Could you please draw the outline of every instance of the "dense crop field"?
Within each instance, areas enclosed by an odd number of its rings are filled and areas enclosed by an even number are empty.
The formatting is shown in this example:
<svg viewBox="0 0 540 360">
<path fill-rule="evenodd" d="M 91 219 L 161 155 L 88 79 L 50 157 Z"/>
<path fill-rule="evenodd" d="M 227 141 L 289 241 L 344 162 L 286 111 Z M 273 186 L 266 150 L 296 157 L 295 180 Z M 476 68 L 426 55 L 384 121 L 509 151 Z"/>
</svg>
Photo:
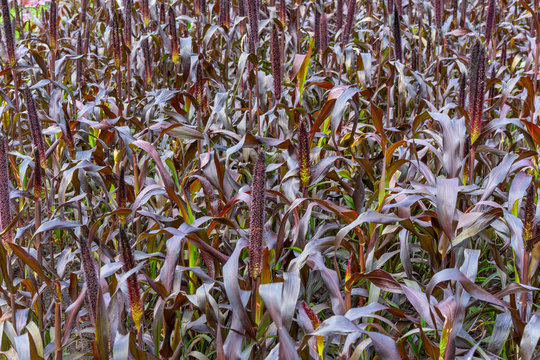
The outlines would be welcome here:
<svg viewBox="0 0 540 360">
<path fill-rule="evenodd" d="M 538 0 L 116 0 L 0 0 L 2 35 L 0 49 L 0 356 L 9 359 L 445 359 L 540 359 L 540 208 L 537 204 L 540 174 L 537 149 L 540 145 L 540 92 L 539 88 L 540 16 Z"/>
</svg>

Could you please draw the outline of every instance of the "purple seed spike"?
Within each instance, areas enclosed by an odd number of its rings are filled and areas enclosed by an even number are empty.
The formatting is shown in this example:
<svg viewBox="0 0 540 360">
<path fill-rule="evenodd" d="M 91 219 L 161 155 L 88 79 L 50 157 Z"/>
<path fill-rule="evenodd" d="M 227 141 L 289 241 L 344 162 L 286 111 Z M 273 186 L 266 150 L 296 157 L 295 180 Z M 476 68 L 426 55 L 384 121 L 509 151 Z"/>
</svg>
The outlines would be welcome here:
<svg viewBox="0 0 540 360">
<path fill-rule="evenodd" d="M 127 282 L 132 315 L 137 330 L 140 330 L 143 313 L 143 307 L 141 299 L 139 285 L 136 273 L 133 273 L 128 277 Z M 132 248 L 123 226 L 120 226 L 119 236 L 120 240 L 122 261 L 124 262 L 123 268 L 126 273 L 135 268 L 135 262 Z"/>
<path fill-rule="evenodd" d="M 50 47 L 53 51 L 56 50 L 57 46 L 57 20 L 58 22 L 57 15 L 57 4 L 56 0 L 52 0 L 51 3 L 50 8 L 49 29 L 49 33 Z"/>
<path fill-rule="evenodd" d="M 325 12 L 323 12 L 320 19 L 320 47 L 321 53 L 324 53 L 328 47 L 328 20 Z"/>
<path fill-rule="evenodd" d="M 40 154 L 41 164 L 44 168 L 46 167 L 45 148 L 41 126 L 38 116 L 35 102 L 30 90 L 27 86 L 23 91 L 25 95 L 27 108 L 28 120 L 32 138 L 34 146 L 38 149 Z"/>
<path fill-rule="evenodd" d="M 489 44 L 495 28 L 496 5 L 496 0 L 489 0 L 488 11 L 487 10 L 486 23 L 486 31 L 485 35 L 486 43 Z"/>
<path fill-rule="evenodd" d="M 525 245 L 526 251 L 530 253 L 532 250 L 532 240 L 535 236 L 535 223 L 534 223 L 536 212 L 535 199 L 536 191 L 534 181 L 530 185 L 527 191 L 525 207 L 525 214 L 523 230 L 523 238 Z"/>
<path fill-rule="evenodd" d="M 173 63 L 177 63 L 180 57 L 178 43 L 179 45 L 176 24 L 176 17 L 174 9 L 171 5 L 169 8 L 169 30 L 171 45 L 171 56 Z"/>
<path fill-rule="evenodd" d="M 434 0 L 435 23 L 438 29 L 442 28 L 443 21 L 444 5 L 442 0 Z"/>
<path fill-rule="evenodd" d="M 81 239 L 79 242 L 80 245 L 81 261 L 82 266 L 86 284 L 87 286 L 87 293 L 88 301 L 90 309 L 89 310 L 92 321 L 95 325 L 96 315 L 97 297 L 99 289 L 99 284 L 95 266 L 93 258 L 91 252 L 91 243 L 85 239 Z"/>
<path fill-rule="evenodd" d="M 336 7 L 336 32 L 340 30 L 342 28 L 343 24 L 343 14 L 344 0 L 337 0 Z"/>
<path fill-rule="evenodd" d="M 35 200 L 41 202 L 42 192 L 42 169 L 40 165 L 39 155 L 39 151 L 36 147 L 34 150 L 34 161 L 33 178 L 33 182 L 34 194 Z"/>
<path fill-rule="evenodd" d="M 310 183 L 311 179 L 311 170 L 310 151 L 309 136 L 306 128 L 305 121 L 301 120 L 298 131 L 298 137 L 299 159 L 299 170 L 300 178 L 301 190 L 305 191 L 308 187 Z"/>
<path fill-rule="evenodd" d="M 257 162 L 255 166 L 253 180 L 251 190 L 252 196 L 250 209 L 251 213 L 249 245 L 249 265 L 248 263 L 250 277 L 253 279 L 257 279 L 260 275 L 262 270 L 262 258 L 264 233 L 265 211 L 265 155 L 263 151 L 259 152 Z"/>
<path fill-rule="evenodd" d="M 3 231 L 12 222 L 11 206 L 9 184 L 9 167 L 8 152 L 5 138 L 0 134 L 0 178 L 3 179 L 0 183 L 0 230 Z M 2 236 L 2 238 L 4 245 L 8 242 L 12 242 L 13 234 L 11 230 Z"/>
<path fill-rule="evenodd" d="M 342 35 L 342 45 L 345 46 L 347 45 L 351 33 L 355 18 L 356 4 L 356 0 L 350 0 L 348 4 L 346 20 L 345 21 L 344 29 Z"/>
<path fill-rule="evenodd" d="M 276 25 L 273 25 L 271 35 L 271 63 L 273 78 L 274 92 L 274 96 L 276 101 L 281 97 L 282 85 L 282 64 L 280 44 L 279 34 Z"/>
<path fill-rule="evenodd" d="M 257 4 L 257 0 L 246 0 L 247 2 L 248 13 L 249 33 L 249 39 L 248 43 L 249 49 L 248 49 L 251 54 L 256 54 L 257 47 L 258 41 L 258 23 Z"/>
<path fill-rule="evenodd" d="M 3 20 L 4 30 L 4 35 L 6 42 L 6 46 L 10 65 L 13 66 L 15 65 L 17 61 L 16 57 L 15 48 L 14 33 L 12 28 L 12 24 L 10 15 L 10 11 L 7 0 L 0 0 L 2 1 L 1 5 L 2 9 Z"/>
<path fill-rule="evenodd" d="M 482 122 L 484 98 L 485 98 L 486 68 L 486 54 L 484 45 L 477 39 L 473 48 L 469 73 L 470 77 L 469 88 L 470 88 L 469 97 L 469 107 L 470 127 L 471 145 L 475 142 L 480 135 Z"/>
<path fill-rule="evenodd" d="M 132 46 L 132 39 L 131 41 L 132 33 L 132 16 L 133 0 L 126 0 L 125 16 L 124 21 L 124 27 L 125 25 L 124 34 L 124 41 L 127 48 L 131 50 Z"/>
<path fill-rule="evenodd" d="M 394 39 L 394 51 L 395 59 L 398 61 L 402 62 L 403 60 L 402 46 L 401 39 L 401 25 L 400 16 L 398 10 L 396 6 L 394 6 L 393 22 L 392 26 Z"/>
</svg>

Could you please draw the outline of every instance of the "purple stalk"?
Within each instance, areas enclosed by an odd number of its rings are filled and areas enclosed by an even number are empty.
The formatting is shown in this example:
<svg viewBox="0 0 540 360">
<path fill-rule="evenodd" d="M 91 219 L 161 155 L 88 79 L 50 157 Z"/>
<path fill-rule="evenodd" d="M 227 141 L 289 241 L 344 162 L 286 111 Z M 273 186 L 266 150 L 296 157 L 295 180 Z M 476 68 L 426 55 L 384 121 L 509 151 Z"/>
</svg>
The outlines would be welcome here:
<svg viewBox="0 0 540 360">
<path fill-rule="evenodd" d="M 458 106 L 464 109 L 465 109 L 466 90 L 467 84 L 467 76 L 463 73 L 460 79 L 460 84 L 458 100 Z"/>
<path fill-rule="evenodd" d="M 88 0 L 82 0 L 81 5 L 81 10 L 80 25 L 79 25 L 81 29 L 85 27 L 86 26 L 86 22 L 88 5 Z"/>
<path fill-rule="evenodd" d="M 123 166 L 120 171 L 118 184 L 117 197 L 117 205 L 119 209 L 123 209 L 126 208 L 126 203 L 127 197 L 125 179 L 125 169 Z M 123 215 L 119 216 L 120 222 L 124 227 L 125 223 L 125 216 Z"/>
<path fill-rule="evenodd" d="M 506 66 L 507 58 L 507 48 L 506 41 L 503 41 L 502 46 L 500 60 L 502 66 Z"/>
</svg>

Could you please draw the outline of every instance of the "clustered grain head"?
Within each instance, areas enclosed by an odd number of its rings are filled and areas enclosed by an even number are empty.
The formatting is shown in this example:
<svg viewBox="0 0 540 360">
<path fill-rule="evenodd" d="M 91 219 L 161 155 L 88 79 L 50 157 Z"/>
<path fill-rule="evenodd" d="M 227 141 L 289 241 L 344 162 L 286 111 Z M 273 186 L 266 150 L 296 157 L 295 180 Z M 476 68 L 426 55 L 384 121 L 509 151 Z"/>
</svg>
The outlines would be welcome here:
<svg viewBox="0 0 540 360">
<path fill-rule="evenodd" d="M 40 163 L 39 151 L 36 147 L 33 152 L 34 158 L 33 181 L 34 197 L 36 201 L 41 202 L 42 198 L 42 169 Z"/>
<path fill-rule="evenodd" d="M 489 44 L 495 27 L 496 5 L 496 1 L 494 0 L 489 0 L 488 11 L 487 10 L 486 23 L 486 30 L 485 35 L 486 43 Z"/>
<path fill-rule="evenodd" d="M 199 58 L 196 67 L 195 91 L 195 96 L 200 107 L 203 107 L 204 103 L 204 88 L 203 65 L 203 59 L 202 55 L 199 55 Z"/>
<path fill-rule="evenodd" d="M 3 181 L 0 181 L 0 229 L 1 231 L 5 230 L 12 221 L 11 206 L 9 184 L 9 164 L 6 140 L 1 134 L 0 137 L 0 177 Z M 4 245 L 8 242 L 12 242 L 13 236 L 11 229 L 3 235 L 2 238 Z"/>
<path fill-rule="evenodd" d="M 150 12 L 148 0 L 142 0 L 141 5 L 142 9 L 141 9 L 144 26 L 147 28 L 149 26 L 150 22 Z"/>
<path fill-rule="evenodd" d="M 140 291 L 136 273 L 132 273 L 127 279 L 128 289 L 132 315 L 133 320 L 137 329 L 140 330 L 143 313 L 143 308 L 141 300 Z M 119 234 L 122 260 L 124 264 L 123 266 L 124 272 L 128 272 L 135 268 L 135 262 L 133 252 L 128 238 L 123 226 L 120 226 Z"/>
<path fill-rule="evenodd" d="M 344 47 L 347 43 L 348 43 L 353 24 L 354 24 L 355 19 L 356 5 L 356 0 L 349 0 L 345 22 L 343 31 L 342 36 L 342 43 Z"/>
<path fill-rule="evenodd" d="M 152 83 L 152 60 L 150 51 L 150 47 L 148 39 L 148 37 L 145 37 L 142 41 L 141 45 L 142 47 L 145 66 L 145 71 L 146 81 L 147 85 Z"/>
<path fill-rule="evenodd" d="M 343 14 L 344 0 L 337 0 L 336 7 L 336 31 L 338 31 L 342 28 L 343 24 Z"/>
<path fill-rule="evenodd" d="M 8 55 L 8 59 L 11 66 L 15 65 L 17 61 L 16 58 L 15 48 L 14 33 L 12 28 L 12 24 L 10 15 L 10 11 L 7 0 L 1 0 L 2 13 L 3 17 L 4 35 L 6 42 L 6 46 Z"/>
<path fill-rule="evenodd" d="M 179 52 L 179 43 L 176 25 L 176 17 L 174 9 L 171 5 L 169 8 L 169 35 L 171 43 L 171 56 L 173 63 L 177 63 L 180 57 Z"/>
<path fill-rule="evenodd" d="M 220 26 L 228 28 L 229 26 L 230 28 L 230 0 L 220 0 L 219 3 L 219 22 Z"/>
<path fill-rule="evenodd" d="M 535 200 L 536 192 L 534 180 L 533 181 L 528 188 L 526 197 L 525 208 L 523 232 L 523 239 L 525 246 L 525 250 L 530 253 L 533 248 L 533 241 L 532 241 L 535 236 L 535 223 L 536 209 Z"/>
<path fill-rule="evenodd" d="M 301 189 L 306 190 L 310 183 L 311 179 L 311 169 L 310 152 L 309 135 L 306 126 L 305 121 L 302 120 L 299 125 L 298 132 L 299 161 L 299 169 Z"/>
<path fill-rule="evenodd" d="M 248 16 L 249 30 L 249 34 L 248 49 L 251 54 L 256 54 L 258 41 L 258 21 L 257 4 L 257 0 L 246 0 L 247 4 Z"/>
<path fill-rule="evenodd" d="M 314 32 L 314 47 L 315 49 L 319 49 L 320 43 L 320 23 L 321 13 L 320 11 L 318 2 L 315 2 L 314 9 L 314 28 L 313 26 Z"/>
<path fill-rule="evenodd" d="M 29 88 L 27 86 L 23 91 L 25 95 L 29 125 L 34 146 L 38 149 L 40 154 L 41 164 L 44 168 L 46 167 L 45 148 L 41 126 L 38 116 L 35 101 Z"/>
<path fill-rule="evenodd" d="M 435 23 L 438 29 L 442 29 L 443 19 L 444 9 L 444 5 L 442 0 L 434 0 Z"/>
<path fill-rule="evenodd" d="M 276 100 L 280 99 L 282 90 L 282 65 L 280 42 L 278 30 L 275 24 L 272 26 L 271 37 L 271 49 L 270 47 L 271 55 L 271 63 L 273 79 L 274 92 L 274 96 Z"/>
<path fill-rule="evenodd" d="M 126 0 L 125 14 L 124 19 L 124 40 L 125 44 L 128 49 L 131 49 L 132 45 L 132 39 L 131 41 L 132 33 L 132 16 L 133 0 Z"/>
<path fill-rule="evenodd" d="M 263 151 L 259 152 L 257 161 L 254 170 L 253 180 L 251 188 L 251 196 L 252 196 L 250 208 L 251 218 L 250 225 L 249 248 L 249 259 L 248 270 L 251 278 L 256 279 L 260 276 L 262 269 L 262 259 L 264 232 L 265 212 L 265 168 L 265 155 Z"/>
<path fill-rule="evenodd" d="M 113 47 L 112 45 L 115 65 L 117 69 L 120 69 L 121 63 L 121 38 L 119 26 L 118 15 L 115 9 L 112 9 L 113 18 L 112 39 Z"/>
<path fill-rule="evenodd" d="M 471 144 L 475 143 L 479 136 L 481 131 L 483 111 L 483 107 L 485 95 L 486 69 L 486 54 L 484 45 L 477 39 L 473 47 L 470 64 L 469 73 L 469 106 L 470 128 L 470 134 Z"/>
<path fill-rule="evenodd" d="M 395 59 L 398 61 L 402 62 L 403 60 L 403 56 L 401 36 L 401 25 L 400 16 L 398 10 L 396 6 L 394 6 L 393 21 L 392 27 L 393 31 L 394 43 L 394 51 Z"/>
<path fill-rule="evenodd" d="M 90 309 L 89 310 L 91 318 L 95 325 L 96 319 L 96 315 L 98 298 L 99 284 L 94 262 L 91 252 L 91 243 L 85 239 L 81 239 L 79 242 L 80 246 L 81 260 L 82 268 L 84 275 L 87 287 L 87 291 L 86 293 Z"/>
<path fill-rule="evenodd" d="M 328 47 L 329 42 L 328 29 L 328 21 L 327 16 L 325 12 L 324 11 L 321 15 L 320 20 L 320 50 L 323 55 L 324 53 Z"/>
<path fill-rule="evenodd" d="M 166 11 L 167 13 L 166 7 L 164 2 L 162 3 L 161 3 L 159 15 L 161 25 L 162 24 L 166 24 Z"/>
<path fill-rule="evenodd" d="M 52 0 L 50 6 L 49 28 L 49 35 L 50 45 L 51 49 L 56 50 L 57 46 L 57 25 L 58 21 L 57 16 L 57 4 L 56 0 Z"/>
</svg>

